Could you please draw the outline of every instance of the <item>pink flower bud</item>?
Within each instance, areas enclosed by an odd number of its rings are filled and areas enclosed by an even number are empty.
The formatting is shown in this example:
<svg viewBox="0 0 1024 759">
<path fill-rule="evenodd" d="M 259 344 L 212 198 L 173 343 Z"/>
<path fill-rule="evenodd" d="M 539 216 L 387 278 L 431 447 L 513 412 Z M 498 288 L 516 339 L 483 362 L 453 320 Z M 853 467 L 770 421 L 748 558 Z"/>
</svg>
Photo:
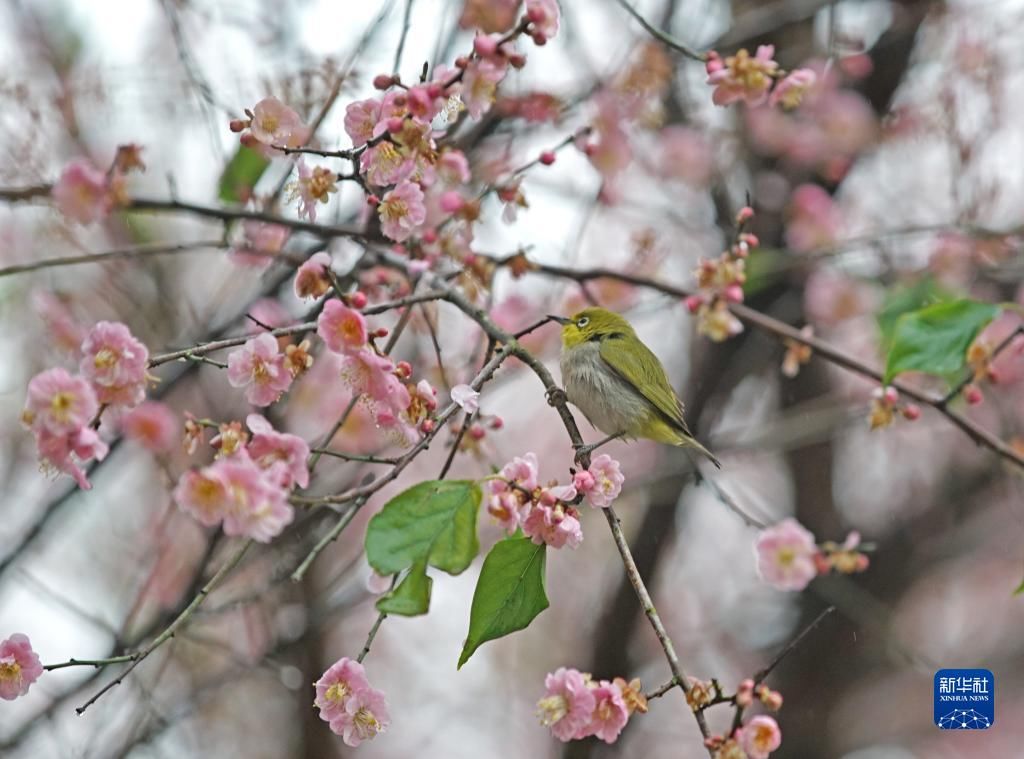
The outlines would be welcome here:
<svg viewBox="0 0 1024 759">
<path fill-rule="evenodd" d="M 401 378 L 409 378 L 412 374 L 412 368 L 409 362 L 404 360 L 397 363 L 395 369 L 395 374 Z"/>
<path fill-rule="evenodd" d="M 552 165 L 556 161 L 556 156 L 555 151 L 547 150 L 540 153 L 539 160 L 541 164 L 548 166 Z"/>
<path fill-rule="evenodd" d="M 473 424 L 468 431 L 468 433 L 472 439 L 476 440 L 480 440 L 484 438 L 486 434 L 485 429 L 481 425 L 477 424 Z"/>
<path fill-rule="evenodd" d="M 449 190 L 442 194 L 439 201 L 441 210 L 446 213 L 453 214 L 461 210 L 465 206 L 465 201 L 459 192 L 455 190 Z"/>
<path fill-rule="evenodd" d="M 819 575 L 828 574 L 831 570 L 832 566 L 827 556 L 820 552 L 816 552 L 812 558 L 816 570 Z"/>
<path fill-rule="evenodd" d="M 534 42 L 537 46 L 542 46 L 546 45 L 547 40 L 547 36 L 541 32 L 537 31 L 531 35 Z"/>
<path fill-rule="evenodd" d="M 461 69 L 465 69 L 469 65 L 469 61 L 468 57 L 464 56 L 460 56 L 455 59 L 454 63 L 455 67 Z"/>
<path fill-rule="evenodd" d="M 706 73 L 710 75 L 722 69 L 724 65 L 719 55 L 716 51 L 712 50 L 707 53 L 706 62 Z"/>
<path fill-rule="evenodd" d="M 404 120 L 400 117 L 388 117 L 386 124 L 388 132 L 393 134 L 401 132 L 404 126 Z"/>
<path fill-rule="evenodd" d="M 382 328 L 375 329 L 374 336 L 377 338 L 384 338 L 388 336 L 389 332 L 388 328 Z"/>
<path fill-rule="evenodd" d="M 539 5 L 533 5 L 527 10 L 526 17 L 531 23 L 538 24 L 543 24 L 547 19 L 547 15 L 543 7 Z"/>
<path fill-rule="evenodd" d="M 738 284 L 731 284 L 725 288 L 723 295 L 728 302 L 735 303 L 739 303 L 743 301 L 743 292 L 742 287 Z"/>
<path fill-rule="evenodd" d="M 736 695 L 736 705 L 742 708 L 747 708 L 753 703 L 753 694 L 754 684 L 753 680 L 748 678 L 742 681 L 738 687 Z"/>
<path fill-rule="evenodd" d="M 432 244 L 436 242 L 438 238 L 438 235 L 436 230 L 432 228 L 428 228 L 422 232 L 421 237 L 422 241 L 427 244 Z"/>
<path fill-rule="evenodd" d="M 969 405 L 979 405 L 983 400 L 983 396 L 979 388 L 976 385 L 970 384 L 964 388 L 963 394 L 966 401 Z"/>
<path fill-rule="evenodd" d="M 503 420 L 500 416 L 496 416 L 491 419 L 490 425 L 493 430 L 499 430 L 503 428 L 504 424 Z"/>
<path fill-rule="evenodd" d="M 421 431 L 425 434 L 430 434 L 436 428 L 436 423 L 434 419 L 427 418 L 421 423 L 420 427 Z"/>
<path fill-rule="evenodd" d="M 736 218 L 737 225 L 741 225 L 752 219 L 754 215 L 754 211 L 750 206 L 745 206 L 738 211 Z"/>
<path fill-rule="evenodd" d="M 525 55 L 520 53 L 512 53 L 507 55 L 508 62 L 514 69 L 522 69 L 526 64 L 527 59 Z"/>
<path fill-rule="evenodd" d="M 380 201 L 379 196 L 372 194 L 368 196 L 366 200 L 367 204 L 371 206 L 375 206 L 379 205 Z"/>
<path fill-rule="evenodd" d="M 494 56 L 497 52 L 498 46 L 496 40 L 489 36 L 483 35 L 477 35 L 474 40 L 473 46 L 476 53 L 483 58 L 489 58 Z"/>
<path fill-rule="evenodd" d="M 248 120 L 234 119 L 229 122 L 229 130 L 235 133 L 239 133 L 249 126 L 250 122 Z"/>
<path fill-rule="evenodd" d="M 352 308 L 361 309 L 365 307 L 367 303 L 367 297 L 365 293 L 357 290 L 349 294 L 349 302 Z"/>
<path fill-rule="evenodd" d="M 754 248 L 759 247 L 759 238 L 755 235 L 751 233 L 742 233 L 739 237 L 739 241 L 747 243 L 748 247 Z"/>
<path fill-rule="evenodd" d="M 442 96 L 444 92 L 443 86 L 440 83 L 434 82 L 427 85 L 427 95 L 432 99 L 436 99 Z"/>
<path fill-rule="evenodd" d="M 240 140 L 240 144 L 253 149 L 257 149 L 260 144 L 258 140 L 249 132 L 241 135 Z"/>
<path fill-rule="evenodd" d="M 687 309 L 691 314 L 695 314 L 704 303 L 704 299 L 698 295 L 691 295 L 686 298 L 684 302 Z"/>
<path fill-rule="evenodd" d="M 895 388 L 891 386 L 887 386 L 883 392 L 883 398 L 885 402 L 891 405 L 896 403 L 898 400 L 898 392 Z"/>
<path fill-rule="evenodd" d="M 395 79 L 393 76 L 386 74 L 379 74 L 373 78 L 373 88 L 380 90 L 386 90 L 395 84 Z"/>
<path fill-rule="evenodd" d="M 904 418 L 910 421 L 914 421 L 921 417 L 921 410 L 919 406 L 915 404 L 909 404 L 901 411 Z"/>
</svg>

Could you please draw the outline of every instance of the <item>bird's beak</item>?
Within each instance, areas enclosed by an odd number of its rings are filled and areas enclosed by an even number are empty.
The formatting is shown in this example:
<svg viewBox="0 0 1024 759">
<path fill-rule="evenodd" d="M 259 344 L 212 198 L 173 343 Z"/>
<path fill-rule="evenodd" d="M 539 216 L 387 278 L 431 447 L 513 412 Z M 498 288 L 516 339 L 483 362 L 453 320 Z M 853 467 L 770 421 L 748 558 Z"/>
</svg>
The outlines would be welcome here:
<svg viewBox="0 0 1024 759">
<path fill-rule="evenodd" d="M 564 317 L 549 314 L 547 317 L 548 319 L 556 322 L 564 326 L 571 323 L 571 319 Z"/>
</svg>

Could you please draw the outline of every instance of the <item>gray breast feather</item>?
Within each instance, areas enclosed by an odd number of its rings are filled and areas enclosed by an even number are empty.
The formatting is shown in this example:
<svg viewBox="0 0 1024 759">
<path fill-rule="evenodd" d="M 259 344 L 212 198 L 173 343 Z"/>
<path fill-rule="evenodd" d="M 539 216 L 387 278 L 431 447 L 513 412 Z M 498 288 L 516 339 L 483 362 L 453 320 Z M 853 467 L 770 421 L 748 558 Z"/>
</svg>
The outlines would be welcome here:
<svg viewBox="0 0 1024 759">
<path fill-rule="evenodd" d="M 569 401 L 580 409 L 593 426 L 608 435 L 621 433 L 634 437 L 638 426 L 649 412 L 649 403 L 606 364 L 600 356 L 600 344 L 594 340 L 563 351 L 560 363 L 564 387 Z"/>
</svg>

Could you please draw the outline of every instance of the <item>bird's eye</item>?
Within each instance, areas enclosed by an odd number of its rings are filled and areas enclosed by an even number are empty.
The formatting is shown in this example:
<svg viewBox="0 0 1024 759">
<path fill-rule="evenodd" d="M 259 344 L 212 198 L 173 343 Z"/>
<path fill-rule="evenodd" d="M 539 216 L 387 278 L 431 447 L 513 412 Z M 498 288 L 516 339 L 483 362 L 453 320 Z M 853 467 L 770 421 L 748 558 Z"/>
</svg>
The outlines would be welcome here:
<svg viewBox="0 0 1024 759">
<path fill-rule="evenodd" d="M 590 321 L 589 317 L 581 317 L 577 322 L 577 326 L 580 328 L 584 328 L 588 325 Z"/>
</svg>

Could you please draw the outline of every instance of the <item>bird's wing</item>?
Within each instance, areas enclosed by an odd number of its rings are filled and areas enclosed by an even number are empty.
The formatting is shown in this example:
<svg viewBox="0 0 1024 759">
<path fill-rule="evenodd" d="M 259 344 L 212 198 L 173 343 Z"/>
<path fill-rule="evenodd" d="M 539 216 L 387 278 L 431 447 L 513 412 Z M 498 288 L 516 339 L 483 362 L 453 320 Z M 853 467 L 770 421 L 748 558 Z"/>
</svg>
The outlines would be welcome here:
<svg viewBox="0 0 1024 759">
<path fill-rule="evenodd" d="M 671 425 L 690 435 L 683 417 L 683 405 L 670 385 L 664 368 L 655 354 L 638 339 L 634 338 L 636 347 L 632 355 L 615 345 L 615 341 L 627 339 L 624 335 L 614 334 L 606 337 L 600 342 L 600 355 L 603 361 L 621 378 L 648 401 Z"/>
</svg>

